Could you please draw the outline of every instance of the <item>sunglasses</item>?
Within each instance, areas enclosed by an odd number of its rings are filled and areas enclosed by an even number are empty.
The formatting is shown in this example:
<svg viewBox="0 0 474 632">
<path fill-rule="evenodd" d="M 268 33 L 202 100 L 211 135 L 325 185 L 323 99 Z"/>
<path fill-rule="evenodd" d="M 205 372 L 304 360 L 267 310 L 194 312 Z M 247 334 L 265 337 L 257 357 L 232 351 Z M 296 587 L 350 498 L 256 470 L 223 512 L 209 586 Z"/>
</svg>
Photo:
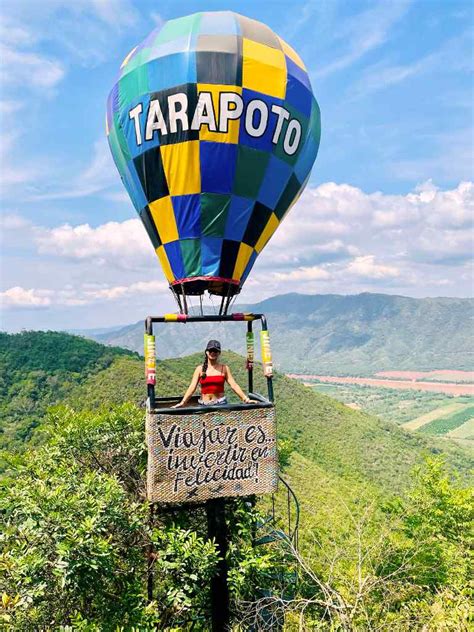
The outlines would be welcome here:
<svg viewBox="0 0 474 632">
<path fill-rule="evenodd" d="M 215 348 L 210 348 L 212 349 L 207 349 L 208 352 L 213 353 L 220 353 L 220 350 L 219 350 Z"/>
</svg>

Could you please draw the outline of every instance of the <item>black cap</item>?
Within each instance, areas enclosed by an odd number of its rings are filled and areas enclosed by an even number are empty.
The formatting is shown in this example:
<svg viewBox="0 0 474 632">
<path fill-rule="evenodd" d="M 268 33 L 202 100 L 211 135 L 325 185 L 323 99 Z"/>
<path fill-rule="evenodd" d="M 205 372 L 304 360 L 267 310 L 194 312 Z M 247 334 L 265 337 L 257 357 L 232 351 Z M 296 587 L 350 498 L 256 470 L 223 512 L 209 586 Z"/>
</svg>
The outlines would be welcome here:
<svg viewBox="0 0 474 632">
<path fill-rule="evenodd" d="M 219 341 L 215 340 L 211 340 L 207 343 L 206 350 L 207 351 L 213 349 L 215 349 L 219 351 L 220 353 L 221 349 L 221 345 Z"/>
</svg>

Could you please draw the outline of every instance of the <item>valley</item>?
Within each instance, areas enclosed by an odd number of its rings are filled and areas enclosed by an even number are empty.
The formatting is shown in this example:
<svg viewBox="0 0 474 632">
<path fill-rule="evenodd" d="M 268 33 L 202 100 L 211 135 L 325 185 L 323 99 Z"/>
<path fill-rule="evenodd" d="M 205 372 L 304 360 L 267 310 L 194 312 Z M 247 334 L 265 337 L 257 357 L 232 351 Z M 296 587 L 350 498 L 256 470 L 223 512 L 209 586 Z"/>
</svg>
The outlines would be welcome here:
<svg viewBox="0 0 474 632">
<path fill-rule="evenodd" d="M 353 409 L 365 411 L 396 423 L 409 432 L 455 440 L 474 450 L 474 385 L 472 381 L 472 373 L 461 371 L 441 371 L 417 372 L 393 371 L 376 373 L 377 377 L 365 378 L 303 374 L 289 374 L 288 376 L 303 382 L 307 387 L 335 398 Z M 448 382 L 435 381 L 431 382 L 425 381 L 427 375 L 445 379 L 450 376 L 454 381 Z M 394 375 L 400 379 L 388 379 Z"/>
</svg>

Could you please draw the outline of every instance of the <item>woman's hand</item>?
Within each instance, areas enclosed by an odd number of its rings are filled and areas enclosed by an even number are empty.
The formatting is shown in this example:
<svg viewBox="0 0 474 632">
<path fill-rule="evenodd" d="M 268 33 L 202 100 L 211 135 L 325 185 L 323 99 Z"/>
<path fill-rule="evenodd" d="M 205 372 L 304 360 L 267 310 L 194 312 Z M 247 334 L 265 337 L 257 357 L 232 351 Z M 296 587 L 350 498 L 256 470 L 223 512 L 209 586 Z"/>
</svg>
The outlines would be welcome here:
<svg viewBox="0 0 474 632">
<path fill-rule="evenodd" d="M 185 403 L 182 399 L 180 402 L 171 407 L 172 408 L 179 408 L 184 406 L 185 404 Z"/>
<path fill-rule="evenodd" d="M 252 402 L 252 401 L 249 397 L 245 397 L 242 401 L 242 402 L 247 404 Z"/>
</svg>

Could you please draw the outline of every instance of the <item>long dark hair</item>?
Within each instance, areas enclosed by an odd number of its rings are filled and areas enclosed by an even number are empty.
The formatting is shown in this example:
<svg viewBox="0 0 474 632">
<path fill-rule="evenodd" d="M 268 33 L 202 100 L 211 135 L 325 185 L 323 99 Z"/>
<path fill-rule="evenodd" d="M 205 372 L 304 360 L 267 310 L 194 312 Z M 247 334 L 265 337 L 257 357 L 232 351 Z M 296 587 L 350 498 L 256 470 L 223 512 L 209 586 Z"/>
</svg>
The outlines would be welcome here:
<svg viewBox="0 0 474 632">
<path fill-rule="evenodd" d="M 204 359 L 202 366 L 201 379 L 205 379 L 207 375 L 208 361 L 207 350 L 205 350 Z"/>
</svg>

